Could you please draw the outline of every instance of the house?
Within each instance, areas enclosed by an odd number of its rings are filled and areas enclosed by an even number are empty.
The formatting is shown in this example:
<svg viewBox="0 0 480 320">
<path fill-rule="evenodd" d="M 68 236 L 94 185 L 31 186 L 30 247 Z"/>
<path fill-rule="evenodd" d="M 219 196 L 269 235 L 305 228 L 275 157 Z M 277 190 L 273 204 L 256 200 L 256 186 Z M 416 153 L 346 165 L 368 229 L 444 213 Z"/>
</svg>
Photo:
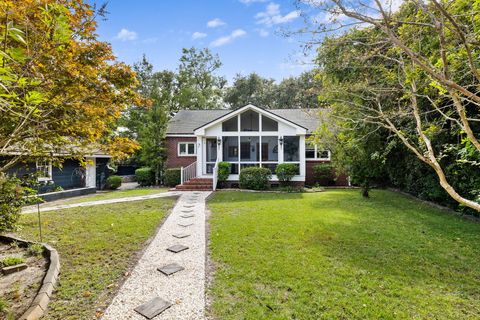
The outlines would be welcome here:
<svg viewBox="0 0 480 320">
<path fill-rule="evenodd" d="M 86 165 L 82 166 L 81 161 L 64 153 L 52 153 L 52 156 L 58 158 L 65 157 L 61 166 L 55 166 L 51 161 L 25 156 L 23 160 L 17 163 L 6 172 L 21 178 L 27 175 L 36 175 L 40 186 L 40 193 L 49 192 L 59 187 L 65 190 L 79 188 L 92 188 L 103 189 L 106 183 L 106 179 L 109 174 L 108 163 L 111 156 L 98 149 L 92 149 L 84 158 Z M 0 161 L 6 161 L 18 153 L 10 151 L 0 156 Z"/>
<path fill-rule="evenodd" d="M 217 162 L 226 161 L 231 164 L 229 177 L 227 181 L 231 185 L 238 184 L 239 174 L 243 168 L 251 166 L 260 166 L 268 168 L 272 171 L 272 184 L 278 183 L 278 179 L 275 174 L 275 169 L 278 163 L 294 163 L 298 165 L 297 175 L 293 179 L 297 185 L 315 185 L 315 180 L 313 168 L 316 164 L 330 162 L 330 152 L 326 150 L 321 150 L 307 141 L 308 137 L 317 129 L 319 122 L 316 110 L 292 109 L 263 109 L 251 104 L 235 110 L 181 110 L 170 121 L 166 132 L 167 168 L 182 168 L 182 186 L 178 186 L 179 189 L 201 189 L 211 188 L 213 181 L 216 181 L 215 170 Z M 336 185 L 347 185 L 347 178 L 343 176 L 336 180 Z"/>
</svg>

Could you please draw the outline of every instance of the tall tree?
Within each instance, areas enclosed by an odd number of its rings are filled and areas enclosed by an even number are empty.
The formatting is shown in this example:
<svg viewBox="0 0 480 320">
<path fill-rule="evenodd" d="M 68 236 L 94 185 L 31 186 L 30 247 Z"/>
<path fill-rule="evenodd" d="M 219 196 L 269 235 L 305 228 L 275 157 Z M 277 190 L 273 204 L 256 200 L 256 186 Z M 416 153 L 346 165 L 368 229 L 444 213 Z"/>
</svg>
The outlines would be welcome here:
<svg viewBox="0 0 480 320">
<path fill-rule="evenodd" d="M 350 123 L 348 130 L 354 130 L 356 125 L 372 124 L 376 129 L 385 129 L 398 139 L 415 156 L 434 170 L 443 189 L 459 204 L 480 212 L 480 201 L 475 198 L 478 186 L 473 185 L 461 195 L 451 182 L 453 177 L 448 175 L 447 169 L 451 163 L 463 163 L 456 168 L 461 172 L 480 165 L 480 145 L 478 141 L 480 113 L 478 107 L 480 100 L 478 93 L 480 78 L 478 72 L 480 64 L 478 53 L 480 46 L 477 40 L 478 24 L 477 13 L 480 1 L 457 0 L 446 3 L 435 0 L 425 1 L 406 1 L 397 13 L 390 10 L 391 1 L 381 1 L 352 3 L 341 0 L 322 2 L 311 1 L 310 6 L 327 11 L 332 17 L 342 15 L 341 23 L 349 25 L 362 24 L 363 28 L 354 30 L 343 36 L 333 36 L 324 41 L 319 56 L 319 60 L 324 77 L 324 85 L 328 86 L 325 96 L 333 106 L 333 114 L 345 124 Z M 456 137 L 445 144 L 443 138 L 452 135 Z M 317 31 L 324 32 L 328 26 L 323 25 Z"/>
<path fill-rule="evenodd" d="M 216 75 L 215 73 L 222 65 L 218 55 L 213 55 L 208 48 L 200 49 L 192 47 L 182 49 L 182 55 L 180 59 L 180 64 L 178 68 L 176 102 L 176 109 L 213 109 L 223 107 L 222 94 L 222 90 L 226 83 L 224 78 Z"/>
<path fill-rule="evenodd" d="M 135 139 L 139 142 L 141 148 L 134 158 L 135 162 L 144 164 L 154 169 L 156 185 L 161 182 L 164 169 L 165 159 L 165 148 L 164 143 L 165 133 L 169 115 L 175 107 L 174 100 L 176 89 L 175 74 L 170 71 L 163 71 L 157 72 L 153 71 L 153 66 L 144 55 L 142 60 L 134 64 L 133 68 L 136 72 L 139 83 L 137 90 L 139 94 L 146 98 L 145 104 L 140 106 L 134 105 L 130 106 L 123 115 L 119 124 L 127 128 L 122 134 Z"/>
<path fill-rule="evenodd" d="M 227 88 L 224 98 L 225 102 L 229 104 L 231 108 L 238 108 L 250 104 L 266 108 L 272 108 L 275 106 L 274 95 L 274 88 L 275 84 L 273 79 L 262 78 L 262 77 L 255 73 L 245 76 L 237 74 L 231 87 Z"/>
<path fill-rule="evenodd" d="M 0 153 L 10 153 L 15 150 L 15 156 L 0 164 L 0 172 L 7 170 L 24 157 L 38 156 L 49 157 L 57 150 L 80 156 L 87 152 L 82 146 L 100 142 L 116 142 L 110 150 L 123 154 L 121 146 L 126 145 L 129 153 L 136 146 L 125 139 L 115 139 L 112 134 L 112 125 L 127 105 L 141 98 L 134 91 L 137 84 L 134 74 L 129 67 L 116 61 L 109 44 L 98 40 L 95 31 L 96 27 L 95 16 L 101 13 L 82 1 L 27 0 L 18 2 L 0 0 L 0 75 L 1 79 L 0 92 L 0 108 L 2 116 L 0 120 Z"/>
</svg>

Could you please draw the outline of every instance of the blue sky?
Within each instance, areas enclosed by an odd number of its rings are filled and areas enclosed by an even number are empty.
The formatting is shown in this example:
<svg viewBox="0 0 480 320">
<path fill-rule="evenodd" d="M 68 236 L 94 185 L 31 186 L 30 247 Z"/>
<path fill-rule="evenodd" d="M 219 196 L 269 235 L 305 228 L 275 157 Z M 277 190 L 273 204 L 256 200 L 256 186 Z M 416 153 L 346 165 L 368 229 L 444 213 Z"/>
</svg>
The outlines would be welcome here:
<svg viewBox="0 0 480 320">
<path fill-rule="evenodd" d="M 110 42 L 118 59 L 130 64 L 139 60 L 144 52 L 157 70 L 175 70 L 183 47 L 207 47 L 219 55 L 223 65 L 217 74 L 226 76 L 230 83 L 236 73 L 246 74 L 253 72 L 278 80 L 293 75 L 297 75 L 310 67 L 298 62 L 305 60 L 298 39 L 287 38 L 279 34 L 281 29 L 295 30 L 302 26 L 303 19 L 299 15 L 293 0 L 277 1 L 252 0 L 110 0 L 107 7 L 108 15 L 106 21 L 99 20 L 98 32 L 102 40 Z"/>
</svg>

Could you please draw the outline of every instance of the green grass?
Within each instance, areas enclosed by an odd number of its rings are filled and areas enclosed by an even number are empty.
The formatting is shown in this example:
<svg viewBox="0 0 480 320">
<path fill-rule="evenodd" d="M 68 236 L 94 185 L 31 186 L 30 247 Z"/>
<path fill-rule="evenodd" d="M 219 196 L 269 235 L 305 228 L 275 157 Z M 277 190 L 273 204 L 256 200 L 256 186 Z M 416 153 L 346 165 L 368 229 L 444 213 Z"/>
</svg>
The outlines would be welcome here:
<svg viewBox="0 0 480 320">
<path fill-rule="evenodd" d="M 25 258 L 21 257 L 7 257 L 1 260 L 0 261 L 0 266 L 3 267 L 8 267 L 23 263 L 25 263 Z"/>
<path fill-rule="evenodd" d="M 62 204 L 68 204 L 81 203 L 91 201 L 114 199 L 119 198 L 141 196 L 155 194 L 164 192 L 168 191 L 168 188 L 139 188 L 135 189 L 123 190 L 108 191 L 81 197 L 73 198 L 68 200 L 62 201 Z"/>
<path fill-rule="evenodd" d="M 373 191 L 371 199 L 362 199 L 357 190 L 332 190 L 320 193 L 286 194 L 226 192 L 217 193 L 208 203 L 212 212 L 210 253 L 217 269 L 209 293 L 213 299 L 212 314 L 219 319 L 480 319 L 480 224 L 465 220 L 398 194 L 387 191 Z"/>
<path fill-rule="evenodd" d="M 161 198 L 142 201 L 68 209 L 48 212 L 42 214 L 42 223 L 44 239 L 59 251 L 61 267 L 60 283 L 48 307 L 48 312 L 45 319 L 93 319 L 98 307 L 103 307 L 118 283 L 122 278 L 127 270 L 137 259 L 136 254 L 143 246 L 146 240 L 153 235 L 159 223 L 165 216 L 169 209 L 173 207 L 175 199 L 171 198 Z M 36 214 L 21 215 L 19 236 L 38 241 L 38 227 Z"/>
</svg>

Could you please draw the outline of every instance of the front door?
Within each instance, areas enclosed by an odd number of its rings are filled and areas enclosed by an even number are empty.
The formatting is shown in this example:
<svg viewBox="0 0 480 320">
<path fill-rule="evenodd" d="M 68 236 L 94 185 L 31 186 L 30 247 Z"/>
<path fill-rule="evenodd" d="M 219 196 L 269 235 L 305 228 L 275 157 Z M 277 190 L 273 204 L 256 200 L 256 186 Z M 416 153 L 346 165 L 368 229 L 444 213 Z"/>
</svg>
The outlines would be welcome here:
<svg viewBox="0 0 480 320">
<path fill-rule="evenodd" d="M 217 142 L 216 138 L 206 138 L 206 145 L 204 149 L 205 151 L 204 171 L 203 174 L 212 174 L 214 166 L 217 159 Z"/>
</svg>

